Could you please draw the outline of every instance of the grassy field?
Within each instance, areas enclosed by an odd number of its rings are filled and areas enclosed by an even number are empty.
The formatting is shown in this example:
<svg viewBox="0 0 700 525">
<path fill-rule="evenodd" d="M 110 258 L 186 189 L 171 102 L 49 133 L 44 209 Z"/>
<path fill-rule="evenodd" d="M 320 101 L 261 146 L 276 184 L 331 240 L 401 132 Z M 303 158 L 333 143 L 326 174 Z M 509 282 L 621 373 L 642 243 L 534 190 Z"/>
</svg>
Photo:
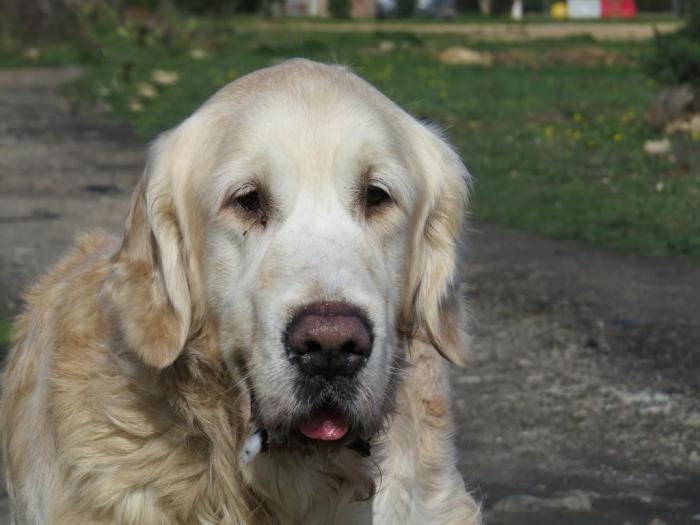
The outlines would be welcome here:
<svg viewBox="0 0 700 525">
<path fill-rule="evenodd" d="M 10 334 L 10 321 L 0 318 L 0 346 L 1 346 L 9 342 Z M 1 355 L 0 358 L 1 361 Z"/>
<path fill-rule="evenodd" d="M 34 64 L 84 63 L 87 73 L 72 89 L 76 99 L 99 103 L 101 107 L 132 123 L 139 136 L 147 141 L 189 114 L 220 86 L 248 72 L 294 56 L 347 64 L 415 115 L 445 128 L 474 177 L 473 214 L 476 221 L 491 221 L 560 238 L 581 239 L 614 248 L 646 254 L 700 254 L 700 135 L 671 136 L 672 148 L 668 155 L 651 157 L 642 152 L 645 140 L 663 138 L 645 125 L 645 113 L 658 88 L 644 78 L 636 63 L 646 44 L 599 44 L 583 38 L 513 45 L 502 43 L 474 43 L 461 36 L 417 36 L 410 33 L 334 34 L 324 33 L 307 34 L 270 30 L 261 32 L 245 21 L 188 19 L 145 32 L 134 26 L 95 32 L 103 57 L 87 56 L 68 46 L 42 49 Z M 493 53 L 497 63 L 491 67 L 445 65 L 435 57 L 440 51 L 455 44 Z M 156 86 L 150 79 L 156 69 L 178 72 L 179 80 L 171 86 Z M 6 48 L 0 58 L 4 65 L 22 65 L 28 62 L 19 49 Z M 607 54 L 600 60 L 590 60 L 603 50 Z"/>
</svg>

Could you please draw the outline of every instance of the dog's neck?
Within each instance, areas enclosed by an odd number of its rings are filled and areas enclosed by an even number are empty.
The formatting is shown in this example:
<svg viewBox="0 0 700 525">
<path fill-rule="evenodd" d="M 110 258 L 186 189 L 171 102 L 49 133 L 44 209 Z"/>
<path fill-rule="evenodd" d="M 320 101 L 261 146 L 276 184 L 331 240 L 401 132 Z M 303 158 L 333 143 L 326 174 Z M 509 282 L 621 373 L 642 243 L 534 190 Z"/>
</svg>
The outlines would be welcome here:
<svg viewBox="0 0 700 525">
<path fill-rule="evenodd" d="M 276 444 L 267 444 L 268 432 L 251 422 L 251 433 L 243 444 L 239 459 L 245 482 L 261 506 L 260 522 L 306 525 L 336 523 L 346 523 L 339 517 L 347 513 L 347 506 L 358 501 L 367 503 L 374 494 L 374 482 L 377 472 L 372 472 L 375 463 L 365 459 L 371 456 L 371 441 L 358 437 L 339 450 L 313 453 L 293 448 L 286 449 Z M 255 413 L 251 399 L 251 415 Z M 291 495 L 289 487 L 295 487 Z"/>
<path fill-rule="evenodd" d="M 359 501 L 367 501 L 374 493 L 374 479 L 377 474 L 373 462 L 363 457 L 356 452 L 346 448 L 332 455 L 302 455 L 293 451 L 285 452 L 262 453 L 252 461 L 242 466 L 245 481 L 272 519 L 272 523 L 277 523 L 283 516 L 285 525 L 305 525 L 337 523 L 339 514 L 346 512 L 349 505 Z"/>
</svg>

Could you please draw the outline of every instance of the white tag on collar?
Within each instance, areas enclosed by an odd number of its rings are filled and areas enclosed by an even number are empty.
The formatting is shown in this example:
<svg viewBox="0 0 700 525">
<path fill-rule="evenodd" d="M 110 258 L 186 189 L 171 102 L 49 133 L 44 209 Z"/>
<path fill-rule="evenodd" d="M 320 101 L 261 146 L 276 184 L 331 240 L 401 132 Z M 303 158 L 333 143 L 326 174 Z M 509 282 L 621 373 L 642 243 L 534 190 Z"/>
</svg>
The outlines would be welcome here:
<svg viewBox="0 0 700 525">
<path fill-rule="evenodd" d="M 262 451 L 264 444 L 264 439 L 263 430 L 258 429 L 250 435 L 245 441 L 240 453 L 240 458 L 241 463 L 246 464 L 250 462 Z"/>
</svg>

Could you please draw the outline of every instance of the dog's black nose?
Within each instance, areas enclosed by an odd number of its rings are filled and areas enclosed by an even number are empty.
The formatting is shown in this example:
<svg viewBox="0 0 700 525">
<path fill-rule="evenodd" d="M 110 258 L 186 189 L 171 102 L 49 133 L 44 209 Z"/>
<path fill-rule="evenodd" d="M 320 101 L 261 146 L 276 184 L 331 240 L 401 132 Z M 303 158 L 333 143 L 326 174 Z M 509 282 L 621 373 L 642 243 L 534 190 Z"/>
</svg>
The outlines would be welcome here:
<svg viewBox="0 0 700 525">
<path fill-rule="evenodd" d="M 322 375 L 328 378 L 340 375 L 347 376 L 353 375 L 365 364 L 371 353 L 373 340 L 370 324 L 366 317 L 358 308 L 343 302 L 320 302 L 305 306 L 297 313 L 289 325 L 286 335 L 286 343 L 289 359 L 297 364 L 306 375 Z"/>
</svg>

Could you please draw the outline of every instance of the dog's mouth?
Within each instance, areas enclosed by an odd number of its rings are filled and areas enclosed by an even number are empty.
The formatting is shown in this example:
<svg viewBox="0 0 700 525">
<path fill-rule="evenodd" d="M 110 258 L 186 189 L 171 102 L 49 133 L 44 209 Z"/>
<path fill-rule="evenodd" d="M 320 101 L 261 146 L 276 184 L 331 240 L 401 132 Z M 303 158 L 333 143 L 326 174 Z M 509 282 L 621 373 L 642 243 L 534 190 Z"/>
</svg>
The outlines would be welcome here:
<svg viewBox="0 0 700 525">
<path fill-rule="evenodd" d="M 350 426 L 347 417 L 336 408 L 332 407 L 322 407 L 313 411 L 306 417 L 301 420 L 297 427 L 298 430 L 302 435 L 311 440 L 329 442 L 333 442 L 341 440 L 350 432 Z"/>
<path fill-rule="evenodd" d="M 369 435 L 363 425 L 358 425 L 357 419 L 350 413 L 337 404 L 324 403 L 311 408 L 303 413 L 286 421 L 282 420 L 277 424 L 262 423 L 258 427 L 265 430 L 267 442 L 271 450 L 294 451 L 312 454 L 326 452 L 331 453 L 352 444 L 359 439 L 363 439 Z"/>
</svg>

